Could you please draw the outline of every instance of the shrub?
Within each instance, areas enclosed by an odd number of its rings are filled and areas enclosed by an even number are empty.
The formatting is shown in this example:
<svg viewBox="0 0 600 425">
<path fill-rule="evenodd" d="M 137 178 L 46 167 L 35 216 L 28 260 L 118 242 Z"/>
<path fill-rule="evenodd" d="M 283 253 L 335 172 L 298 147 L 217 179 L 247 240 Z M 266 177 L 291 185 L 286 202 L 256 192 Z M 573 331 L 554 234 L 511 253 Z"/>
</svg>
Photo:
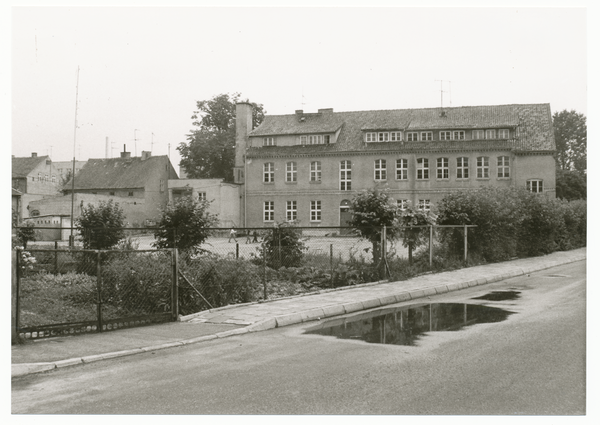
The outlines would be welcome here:
<svg viewBox="0 0 600 425">
<path fill-rule="evenodd" d="M 123 228 L 125 220 L 125 216 L 122 208 L 111 199 L 108 202 L 100 201 L 97 206 L 90 204 L 83 208 L 80 216 L 75 223 L 78 230 L 83 238 L 83 243 L 84 249 L 109 249 L 116 245 L 124 236 Z"/>
<path fill-rule="evenodd" d="M 304 253 L 306 249 L 304 243 L 300 240 L 301 231 L 289 223 L 278 223 L 272 230 L 264 235 L 259 254 L 258 259 L 262 260 L 264 255 L 266 258 L 266 263 L 268 267 L 275 269 L 282 267 L 297 267 L 301 266 Z"/>
<path fill-rule="evenodd" d="M 25 250 L 29 241 L 36 241 L 35 223 L 28 221 L 22 226 L 17 229 L 16 237 L 17 243 L 21 244 Z"/>
<path fill-rule="evenodd" d="M 434 225 L 436 222 L 436 217 L 431 211 L 417 210 L 410 205 L 408 205 L 405 210 L 401 211 L 398 218 L 397 223 L 400 227 L 398 233 L 402 234 L 403 241 L 402 239 L 403 246 L 408 248 L 408 260 L 411 265 L 413 261 L 413 251 L 428 241 L 428 239 L 423 236 L 428 233 L 428 229 L 420 226 L 425 226 Z"/>
</svg>

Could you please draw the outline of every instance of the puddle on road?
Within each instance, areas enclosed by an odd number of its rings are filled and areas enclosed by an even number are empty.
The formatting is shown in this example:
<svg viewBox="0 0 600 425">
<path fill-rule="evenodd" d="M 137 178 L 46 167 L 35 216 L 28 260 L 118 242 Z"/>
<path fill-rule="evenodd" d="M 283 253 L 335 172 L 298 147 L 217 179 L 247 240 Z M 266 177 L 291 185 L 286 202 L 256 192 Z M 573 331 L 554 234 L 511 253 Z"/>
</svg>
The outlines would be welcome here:
<svg viewBox="0 0 600 425">
<path fill-rule="evenodd" d="M 304 334 L 315 334 L 327 336 L 332 336 L 342 339 L 362 340 L 369 343 L 403 345 L 412 346 L 422 336 L 428 332 L 457 331 L 469 326 L 480 323 L 490 323 L 503 321 L 512 313 L 502 309 L 473 304 L 444 303 L 424 304 L 384 310 L 382 309 L 347 318 L 334 319 L 307 330 Z"/>
<path fill-rule="evenodd" d="M 479 297 L 475 297 L 471 299 L 473 299 L 496 301 L 512 300 L 516 299 L 520 297 L 520 291 L 494 291 L 490 293 Z"/>
</svg>

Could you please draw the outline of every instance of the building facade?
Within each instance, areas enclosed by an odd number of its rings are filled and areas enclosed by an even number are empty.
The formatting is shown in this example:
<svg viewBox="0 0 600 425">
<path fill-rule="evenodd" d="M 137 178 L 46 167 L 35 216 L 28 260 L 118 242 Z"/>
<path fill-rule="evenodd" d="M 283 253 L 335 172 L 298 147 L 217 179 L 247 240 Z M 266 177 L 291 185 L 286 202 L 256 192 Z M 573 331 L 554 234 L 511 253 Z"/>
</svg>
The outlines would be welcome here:
<svg viewBox="0 0 600 425">
<path fill-rule="evenodd" d="M 555 145 L 549 104 L 510 105 L 348 112 L 334 113 L 332 109 L 321 109 L 316 113 L 305 113 L 301 110 L 289 115 L 267 116 L 261 125 L 252 130 L 252 105 L 240 102 L 236 107 L 236 166 L 234 170 L 234 181 L 242 185 L 241 218 L 246 227 L 266 226 L 285 221 L 297 221 L 303 226 L 344 226 L 350 217 L 350 201 L 357 192 L 367 189 L 386 188 L 401 208 L 410 203 L 420 208 L 435 210 L 435 205 L 447 194 L 460 189 L 473 189 L 485 186 L 520 187 L 555 197 Z"/>
</svg>

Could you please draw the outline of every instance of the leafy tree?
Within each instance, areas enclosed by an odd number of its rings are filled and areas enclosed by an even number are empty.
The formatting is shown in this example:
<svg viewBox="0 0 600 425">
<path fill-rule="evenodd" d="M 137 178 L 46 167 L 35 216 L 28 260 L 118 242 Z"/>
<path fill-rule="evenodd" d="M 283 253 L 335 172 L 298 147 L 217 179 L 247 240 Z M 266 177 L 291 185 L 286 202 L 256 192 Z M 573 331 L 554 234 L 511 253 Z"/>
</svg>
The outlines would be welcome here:
<svg viewBox="0 0 600 425">
<path fill-rule="evenodd" d="M 35 225 L 33 222 L 29 221 L 22 226 L 17 229 L 17 233 L 16 235 L 18 242 L 22 244 L 25 250 L 29 241 L 36 241 L 36 236 Z"/>
<path fill-rule="evenodd" d="M 84 249 L 108 249 L 114 247 L 124 236 L 125 215 L 122 208 L 112 200 L 107 201 L 100 201 L 97 206 L 90 204 L 82 208 L 81 216 L 75 222 L 77 230 L 79 231 L 83 238 Z"/>
<path fill-rule="evenodd" d="M 156 240 L 152 245 L 158 248 L 177 248 L 194 252 L 198 252 L 198 246 L 204 242 L 209 235 L 209 228 L 215 225 L 217 221 L 217 216 L 208 212 L 210 201 L 195 199 L 191 197 L 184 197 L 171 204 L 170 204 L 161 212 L 161 216 L 154 234 Z"/>
<path fill-rule="evenodd" d="M 222 178 L 226 181 L 232 181 L 235 158 L 235 115 L 236 103 L 240 102 L 240 93 L 222 94 L 215 96 L 211 99 L 197 102 L 197 109 L 192 116 L 194 128 L 187 136 L 188 143 L 181 143 L 177 148 L 182 157 L 180 164 L 190 178 Z M 253 127 L 257 126 L 263 121 L 265 112 L 262 104 L 253 103 Z"/>
<path fill-rule="evenodd" d="M 300 239 L 301 233 L 290 223 L 285 222 L 283 223 L 277 223 L 273 230 L 266 233 L 261 244 L 261 259 L 263 251 L 266 257 L 266 263 L 270 268 L 278 269 L 283 266 L 286 267 L 297 267 L 301 266 L 305 245 Z"/>
<path fill-rule="evenodd" d="M 370 189 L 358 193 L 351 201 L 351 207 L 352 217 L 349 223 L 362 237 L 370 241 L 373 247 L 373 260 L 374 264 L 378 264 L 381 256 L 381 243 L 383 226 L 386 226 L 386 234 L 389 239 L 393 239 L 399 234 L 399 228 L 394 226 L 397 215 L 397 208 L 394 201 L 388 194 L 386 190 L 381 191 L 376 189 Z"/>
<path fill-rule="evenodd" d="M 585 171 L 587 167 L 587 128 L 585 115 L 578 113 L 573 110 L 570 111 L 564 110 L 553 114 L 553 122 L 554 134 L 557 152 L 556 157 L 558 167 L 563 170 L 572 170 Z"/>
<path fill-rule="evenodd" d="M 586 175 L 578 170 L 568 170 L 556 169 L 556 194 L 557 198 L 568 200 L 568 201 L 580 199 L 587 200 L 587 190 Z"/>
<path fill-rule="evenodd" d="M 430 211 L 415 209 L 412 205 L 408 205 L 404 211 L 400 211 L 398 220 L 398 224 L 402 226 L 400 230 L 403 240 L 403 246 L 408 248 L 409 264 L 413 264 L 413 251 L 420 246 L 426 243 L 429 239 L 424 235 L 428 234 L 428 229 L 425 227 L 414 227 L 417 226 L 424 226 L 435 225 L 436 221 L 436 216 Z"/>
</svg>

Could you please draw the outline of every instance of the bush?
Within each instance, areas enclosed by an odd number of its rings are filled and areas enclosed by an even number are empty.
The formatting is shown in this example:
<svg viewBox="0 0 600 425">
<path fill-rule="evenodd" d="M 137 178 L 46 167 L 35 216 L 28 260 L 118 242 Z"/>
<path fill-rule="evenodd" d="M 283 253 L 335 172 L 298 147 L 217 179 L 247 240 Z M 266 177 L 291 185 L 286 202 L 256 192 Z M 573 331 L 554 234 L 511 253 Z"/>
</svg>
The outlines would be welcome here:
<svg viewBox="0 0 600 425">
<path fill-rule="evenodd" d="M 76 220 L 75 224 L 83 239 L 83 243 L 84 249 L 109 249 L 116 245 L 124 236 L 123 228 L 125 220 L 125 216 L 122 208 L 112 200 L 107 201 L 109 202 L 100 201 L 97 206 L 90 204 L 83 208 L 80 217 Z"/>
<path fill-rule="evenodd" d="M 302 265 L 303 256 L 306 249 L 304 244 L 300 239 L 301 231 L 288 223 L 279 223 L 272 230 L 264 235 L 259 254 L 257 258 L 261 261 L 266 255 L 266 263 L 268 267 L 275 269 L 282 267 L 298 267 Z"/>
</svg>

